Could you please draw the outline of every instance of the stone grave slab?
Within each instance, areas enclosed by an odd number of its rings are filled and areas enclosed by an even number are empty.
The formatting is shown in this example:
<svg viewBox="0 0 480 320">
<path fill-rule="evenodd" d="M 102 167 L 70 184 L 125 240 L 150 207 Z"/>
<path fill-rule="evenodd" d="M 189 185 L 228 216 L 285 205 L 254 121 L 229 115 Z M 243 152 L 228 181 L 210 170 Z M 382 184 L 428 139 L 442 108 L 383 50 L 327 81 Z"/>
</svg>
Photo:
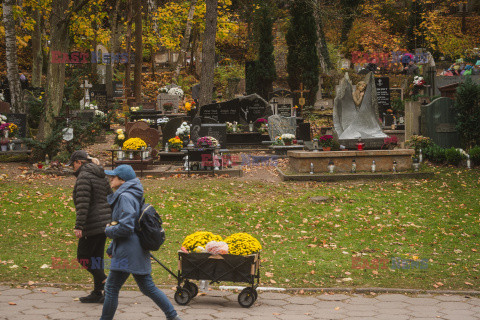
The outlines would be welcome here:
<svg viewBox="0 0 480 320">
<path fill-rule="evenodd" d="M 153 148 L 156 148 L 160 139 L 160 132 L 157 130 L 153 128 L 144 129 L 140 127 L 135 127 L 135 123 L 130 130 L 129 138 L 139 138 L 146 142 L 147 145 Z"/>
<path fill-rule="evenodd" d="M 157 97 L 157 109 L 158 111 L 162 111 L 164 113 L 178 113 L 178 110 L 180 101 L 180 97 L 177 95 L 173 95 L 165 93 L 160 93 Z M 171 102 L 172 106 L 172 110 L 171 111 L 165 110 L 165 104 L 166 104 Z"/>
<path fill-rule="evenodd" d="M 288 117 L 288 118 L 277 115 L 273 115 L 268 118 L 268 125 L 269 123 L 268 129 L 270 138 L 273 142 L 276 136 L 280 136 L 283 134 L 287 133 L 291 134 L 296 135 L 296 128 L 297 126 L 295 117 Z"/>
</svg>

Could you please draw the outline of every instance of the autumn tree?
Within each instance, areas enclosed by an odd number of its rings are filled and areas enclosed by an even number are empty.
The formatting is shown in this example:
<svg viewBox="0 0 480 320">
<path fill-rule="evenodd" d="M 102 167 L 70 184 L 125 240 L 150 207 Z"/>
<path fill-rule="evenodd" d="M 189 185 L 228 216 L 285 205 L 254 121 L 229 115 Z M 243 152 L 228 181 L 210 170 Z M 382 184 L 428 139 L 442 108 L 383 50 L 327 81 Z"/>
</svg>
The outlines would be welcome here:
<svg viewBox="0 0 480 320">
<path fill-rule="evenodd" d="M 17 113 L 25 113 L 19 75 L 19 71 L 17 57 L 17 43 L 15 27 L 14 8 L 16 1 L 12 0 L 5 0 L 3 3 L 3 20 L 5 31 L 6 62 L 7 66 L 7 76 L 9 85 L 11 100 L 11 111 Z"/>
<path fill-rule="evenodd" d="M 300 0 L 292 3 L 290 7 L 291 18 L 289 27 L 286 35 L 286 39 L 288 47 L 287 63 L 288 81 L 291 90 L 296 90 L 300 88 L 300 84 L 303 83 L 305 89 L 309 90 L 306 100 L 307 105 L 314 105 L 316 94 L 318 90 L 319 62 L 316 48 L 317 36 L 314 16 L 312 7 L 307 0 Z"/>
</svg>

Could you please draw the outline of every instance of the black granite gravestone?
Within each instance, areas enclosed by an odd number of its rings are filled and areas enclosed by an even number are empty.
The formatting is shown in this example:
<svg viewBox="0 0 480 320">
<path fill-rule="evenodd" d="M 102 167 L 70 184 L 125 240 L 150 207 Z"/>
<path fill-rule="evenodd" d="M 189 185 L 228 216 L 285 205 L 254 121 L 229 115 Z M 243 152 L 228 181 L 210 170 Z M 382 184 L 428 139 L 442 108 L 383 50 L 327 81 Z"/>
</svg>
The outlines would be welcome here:
<svg viewBox="0 0 480 320">
<path fill-rule="evenodd" d="M 382 77 L 378 78 L 375 78 L 375 82 L 377 95 L 377 100 L 380 114 L 384 112 L 391 107 L 390 99 L 390 95 L 389 78 L 387 77 Z"/>
<path fill-rule="evenodd" d="M 277 107 L 277 115 L 279 115 L 285 117 L 291 117 L 292 115 L 292 106 L 289 104 L 278 104 Z"/>
<path fill-rule="evenodd" d="M 201 137 L 205 136 L 209 136 L 213 137 L 218 140 L 219 143 L 222 148 L 226 148 L 227 137 L 226 130 L 226 124 L 201 124 L 201 127 L 199 132 L 199 136 Z"/>
</svg>

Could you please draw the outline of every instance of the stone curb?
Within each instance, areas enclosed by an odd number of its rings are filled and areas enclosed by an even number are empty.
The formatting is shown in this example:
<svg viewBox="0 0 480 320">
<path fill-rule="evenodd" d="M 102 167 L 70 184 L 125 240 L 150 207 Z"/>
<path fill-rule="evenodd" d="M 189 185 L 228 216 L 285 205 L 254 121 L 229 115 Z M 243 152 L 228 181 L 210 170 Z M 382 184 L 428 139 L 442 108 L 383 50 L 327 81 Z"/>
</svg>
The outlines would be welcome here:
<svg viewBox="0 0 480 320">
<path fill-rule="evenodd" d="M 303 174 L 289 175 L 285 174 L 282 170 L 277 167 L 277 171 L 281 177 L 282 181 L 311 181 L 330 182 L 334 182 L 350 180 L 366 180 L 377 179 L 375 180 L 384 179 L 384 180 L 391 179 L 423 179 L 432 178 L 435 174 L 432 172 L 417 172 L 395 173 L 369 173 L 341 174 Z"/>
<path fill-rule="evenodd" d="M 443 295 L 441 294 L 457 295 L 480 296 L 480 291 L 472 290 L 473 291 L 465 290 L 436 290 L 414 289 L 390 288 L 380 288 L 376 287 L 370 288 L 352 288 L 349 287 L 345 288 L 285 288 L 285 293 L 298 293 L 301 291 L 308 293 L 340 293 L 359 294 L 382 293 L 411 294 L 428 294 Z M 60 287 L 64 286 L 69 287 L 85 287 L 90 288 L 93 284 L 83 284 L 75 283 L 71 284 L 65 283 L 37 283 L 30 285 L 27 283 L 14 283 L 0 282 L 0 285 L 12 286 L 15 285 L 26 287 Z M 177 285 L 173 284 L 171 285 L 157 285 L 157 287 L 162 288 L 169 289 Z M 123 288 L 137 288 L 137 285 L 124 285 Z M 215 286 L 211 286 L 212 289 L 219 290 L 219 288 Z"/>
</svg>

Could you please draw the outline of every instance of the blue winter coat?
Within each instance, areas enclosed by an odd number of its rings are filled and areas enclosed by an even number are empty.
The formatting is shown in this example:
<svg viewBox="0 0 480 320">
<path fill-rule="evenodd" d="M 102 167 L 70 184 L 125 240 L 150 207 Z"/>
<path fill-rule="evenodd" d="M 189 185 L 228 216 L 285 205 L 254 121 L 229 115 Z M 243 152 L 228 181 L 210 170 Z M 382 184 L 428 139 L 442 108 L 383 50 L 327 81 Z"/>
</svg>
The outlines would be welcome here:
<svg viewBox="0 0 480 320">
<path fill-rule="evenodd" d="M 112 220 L 118 223 L 116 225 L 107 227 L 105 230 L 106 235 L 113 240 L 106 252 L 112 256 L 111 266 L 105 266 L 113 270 L 126 272 L 134 274 L 145 275 L 151 273 L 151 265 L 149 251 L 142 248 L 138 237 L 134 230 L 136 221 L 138 220 L 140 211 L 140 205 L 143 195 L 143 187 L 139 179 L 135 178 L 124 183 L 115 193 L 108 195 L 107 199 L 110 205 L 113 205 Z"/>
</svg>

